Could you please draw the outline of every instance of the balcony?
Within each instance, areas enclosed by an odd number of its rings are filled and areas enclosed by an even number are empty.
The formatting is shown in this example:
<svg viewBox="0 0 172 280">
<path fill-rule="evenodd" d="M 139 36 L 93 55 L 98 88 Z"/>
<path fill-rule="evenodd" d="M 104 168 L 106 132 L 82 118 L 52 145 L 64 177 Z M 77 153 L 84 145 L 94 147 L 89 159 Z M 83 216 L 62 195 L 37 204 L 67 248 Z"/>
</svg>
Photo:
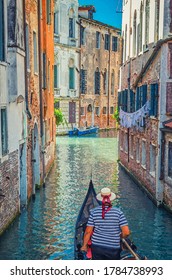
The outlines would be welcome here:
<svg viewBox="0 0 172 280">
<path fill-rule="evenodd" d="M 56 88 L 55 90 L 54 88 L 54 96 L 60 96 L 60 88 Z"/>
<path fill-rule="evenodd" d="M 76 89 L 69 89 L 68 92 L 68 97 L 72 97 L 70 98 L 75 97 L 76 97 Z"/>
</svg>

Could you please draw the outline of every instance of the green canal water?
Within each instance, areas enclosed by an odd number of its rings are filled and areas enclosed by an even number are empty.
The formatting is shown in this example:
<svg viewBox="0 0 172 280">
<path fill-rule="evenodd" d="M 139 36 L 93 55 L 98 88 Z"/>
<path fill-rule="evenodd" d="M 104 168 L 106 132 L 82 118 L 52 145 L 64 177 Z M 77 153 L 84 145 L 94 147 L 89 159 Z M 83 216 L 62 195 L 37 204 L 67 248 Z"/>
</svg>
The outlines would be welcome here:
<svg viewBox="0 0 172 280">
<path fill-rule="evenodd" d="M 78 213 L 86 194 L 91 176 L 97 193 L 103 187 L 109 187 L 121 196 L 114 204 L 121 208 L 127 218 L 132 233 L 131 237 L 142 254 L 147 256 L 148 259 L 154 259 L 159 260 L 172 259 L 172 241 L 171 237 L 172 229 L 172 215 L 167 212 L 163 209 L 157 209 L 149 199 L 118 165 L 118 140 L 113 133 L 102 133 L 94 137 L 80 137 L 82 138 L 57 137 L 56 160 L 52 169 L 46 182 L 46 187 L 36 192 L 36 200 L 31 201 L 29 205 L 2 236 L 0 238 L 0 259 L 34 259 L 46 259 L 73 260 L 74 234 L 75 223 Z"/>
</svg>

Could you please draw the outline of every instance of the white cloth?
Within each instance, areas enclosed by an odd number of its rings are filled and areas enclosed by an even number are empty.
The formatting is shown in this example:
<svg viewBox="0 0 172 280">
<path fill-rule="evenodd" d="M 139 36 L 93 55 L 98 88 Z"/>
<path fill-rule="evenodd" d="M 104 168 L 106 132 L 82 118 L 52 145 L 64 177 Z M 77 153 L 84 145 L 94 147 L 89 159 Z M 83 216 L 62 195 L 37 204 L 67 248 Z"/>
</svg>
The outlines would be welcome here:
<svg viewBox="0 0 172 280">
<path fill-rule="evenodd" d="M 120 115 L 119 113 L 120 121 L 120 125 L 127 128 L 136 127 L 139 129 L 140 128 L 144 125 L 144 119 L 147 115 L 149 112 L 150 107 L 149 102 L 150 101 L 147 101 L 142 108 L 133 113 L 129 113 L 125 112 L 120 108 Z"/>
</svg>

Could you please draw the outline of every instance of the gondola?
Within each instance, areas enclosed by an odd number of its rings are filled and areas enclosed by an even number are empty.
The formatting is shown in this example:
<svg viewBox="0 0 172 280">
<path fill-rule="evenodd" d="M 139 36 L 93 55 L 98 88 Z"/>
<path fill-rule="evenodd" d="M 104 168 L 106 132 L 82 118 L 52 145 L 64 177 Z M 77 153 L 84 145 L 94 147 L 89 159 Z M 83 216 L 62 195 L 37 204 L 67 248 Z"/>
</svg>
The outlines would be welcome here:
<svg viewBox="0 0 172 280">
<path fill-rule="evenodd" d="M 85 260 L 90 259 L 88 255 L 80 250 L 83 242 L 84 233 L 86 228 L 87 222 L 90 214 L 90 210 L 101 204 L 101 202 L 96 199 L 96 193 L 93 184 L 92 180 L 90 180 L 88 191 L 84 200 L 83 204 L 81 208 L 76 222 L 75 229 L 74 250 L 74 259 L 77 260 Z M 122 248 L 121 255 L 121 260 L 131 260 L 142 259 L 140 260 L 146 259 L 146 258 L 137 253 L 137 247 L 132 243 L 130 239 L 122 239 L 121 242 L 121 250 Z"/>
</svg>

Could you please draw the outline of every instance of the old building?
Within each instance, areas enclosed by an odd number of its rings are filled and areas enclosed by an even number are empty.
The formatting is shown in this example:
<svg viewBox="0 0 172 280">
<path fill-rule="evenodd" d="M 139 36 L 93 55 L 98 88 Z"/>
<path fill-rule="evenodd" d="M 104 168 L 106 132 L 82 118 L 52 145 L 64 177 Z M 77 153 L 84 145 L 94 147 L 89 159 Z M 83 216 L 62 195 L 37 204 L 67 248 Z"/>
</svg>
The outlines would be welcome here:
<svg viewBox="0 0 172 280">
<path fill-rule="evenodd" d="M 10 1 L 0 0 L 0 234 L 7 227 L 20 211 L 20 206 L 27 203 L 27 183 L 26 160 L 26 123 L 25 90 L 25 82 L 24 67 L 25 55 L 24 32 L 24 20 L 23 1 Z"/>
<path fill-rule="evenodd" d="M 35 189 L 44 183 L 45 179 L 54 159 L 55 137 L 54 104 L 53 80 L 54 56 L 54 43 L 53 39 L 54 21 L 54 1 L 50 0 L 35 1 L 33 0 L 25 0 L 25 29 L 26 51 L 25 77 L 26 89 L 26 100 L 28 121 L 27 128 L 28 133 L 27 142 L 27 169 L 28 187 L 27 192 L 28 198 L 35 194 Z"/>
<path fill-rule="evenodd" d="M 25 77 L 26 91 L 26 103 L 28 120 L 27 125 L 27 129 L 28 133 L 27 138 L 27 173 L 28 183 L 27 194 L 28 198 L 35 194 L 35 188 L 41 184 L 41 178 L 43 170 L 42 160 L 41 159 L 43 154 L 41 148 L 41 117 L 40 104 L 42 96 L 40 86 L 40 70 L 39 65 L 40 59 L 39 55 L 40 45 L 40 29 L 39 20 L 40 16 L 39 5 L 40 1 L 29 0 L 25 0 L 25 30 L 26 52 Z"/>
<path fill-rule="evenodd" d="M 119 29 L 93 19 L 93 16 L 95 12 L 94 6 L 79 6 L 80 44 L 81 51 L 80 52 L 80 127 L 84 126 L 97 125 L 101 128 L 115 128 L 115 121 L 113 117 L 115 109 L 117 105 L 117 96 L 119 76 L 119 70 L 121 63 L 121 39 L 120 35 L 121 33 Z"/>
<path fill-rule="evenodd" d="M 172 14 L 171 10 L 172 4 L 172 0 L 150 0 L 140 1 L 125 0 L 123 3 L 123 15 L 122 32 L 124 45 L 123 46 L 123 64 L 121 68 L 121 73 L 119 99 L 119 106 L 122 110 L 120 115 L 121 119 L 120 138 L 120 157 L 121 163 L 130 173 L 133 177 L 137 179 L 157 205 L 164 204 L 168 209 L 172 210 L 172 176 L 171 172 L 172 152 L 171 153 L 172 138 L 170 122 L 172 111 L 172 97 L 171 93 L 172 87 L 172 39 L 171 35 L 172 29 Z"/>
<path fill-rule="evenodd" d="M 42 7 L 40 7 L 41 27 L 40 25 L 41 31 L 41 35 L 40 42 L 41 40 L 40 61 L 42 62 L 40 65 L 40 70 L 42 74 L 39 78 L 41 84 L 40 87 L 40 92 L 42 89 L 42 100 L 40 100 L 41 112 L 42 117 L 41 120 L 42 149 L 43 151 L 42 157 L 43 163 L 43 175 L 42 179 L 45 179 L 54 161 L 55 151 L 55 135 L 56 131 L 54 115 L 54 1 L 50 0 L 42 0 Z"/>
<path fill-rule="evenodd" d="M 54 94 L 56 101 L 56 106 L 60 108 L 64 116 L 64 124 L 58 127 L 58 131 L 68 131 L 71 127 L 76 126 L 77 128 L 79 121 L 79 87 L 78 83 L 79 79 L 79 60 L 78 37 L 78 1 L 76 0 L 55 0 L 54 23 L 54 42 L 55 46 L 54 51 L 55 55 L 54 60 Z"/>
</svg>

